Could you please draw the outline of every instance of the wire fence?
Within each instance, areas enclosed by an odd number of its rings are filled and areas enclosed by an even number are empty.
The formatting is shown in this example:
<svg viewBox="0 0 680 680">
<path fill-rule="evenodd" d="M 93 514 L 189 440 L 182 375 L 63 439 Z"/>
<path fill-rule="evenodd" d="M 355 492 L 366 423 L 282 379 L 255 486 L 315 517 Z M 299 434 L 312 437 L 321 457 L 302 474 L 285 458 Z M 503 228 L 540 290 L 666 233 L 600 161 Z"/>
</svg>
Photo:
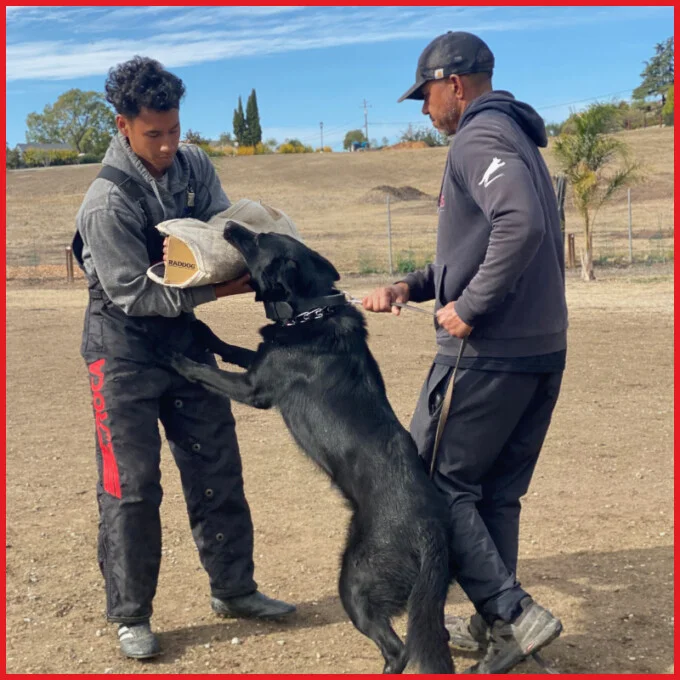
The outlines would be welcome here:
<svg viewBox="0 0 680 680">
<path fill-rule="evenodd" d="M 371 214 L 366 216 L 366 221 L 345 232 L 341 226 L 325 232 L 323 226 L 304 234 L 306 242 L 330 258 L 342 274 L 403 273 L 420 268 L 434 259 L 437 227 L 437 209 L 434 201 L 390 201 L 388 196 L 383 206 L 370 206 Z M 650 204 L 629 205 L 625 193 L 622 198 L 605 205 L 598 215 L 593 238 L 593 258 L 595 266 L 609 266 L 636 263 L 665 263 L 674 260 L 674 228 L 672 203 L 667 200 Z M 68 251 L 70 240 L 63 231 L 52 233 L 44 229 L 30 233 L 18 226 L 8 230 L 6 246 L 6 269 L 8 278 L 78 280 L 82 275 Z M 579 267 L 584 241 L 582 220 L 572 209 L 567 209 L 565 221 L 565 263 L 567 267 Z M 326 217 L 322 211 L 318 224 L 323 225 Z"/>
</svg>

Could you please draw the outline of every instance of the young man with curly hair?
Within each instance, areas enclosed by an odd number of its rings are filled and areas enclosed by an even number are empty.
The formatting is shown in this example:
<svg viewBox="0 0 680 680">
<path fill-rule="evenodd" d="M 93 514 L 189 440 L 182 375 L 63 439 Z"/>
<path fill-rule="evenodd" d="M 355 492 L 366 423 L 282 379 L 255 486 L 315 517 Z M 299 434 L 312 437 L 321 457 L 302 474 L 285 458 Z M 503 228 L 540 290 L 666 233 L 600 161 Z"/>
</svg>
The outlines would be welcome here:
<svg viewBox="0 0 680 680">
<path fill-rule="evenodd" d="M 149 266 L 163 259 L 163 238 L 154 227 L 161 221 L 190 215 L 204 222 L 231 205 L 207 155 L 198 147 L 180 143 L 179 105 L 186 89 L 181 80 L 152 59 L 137 57 L 110 70 L 106 84 L 107 100 L 115 107 L 118 132 L 110 143 L 100 173 L 89 188 L 78 213 L 74 249 L 87 278 L 89 294 L 81 351 L 89 370 L 95 418 L 99 517 L 98 559 L 105 581 L 107 619 L 118 624 L 121 651 L 130 658 L 148 658 L 160 654 L 160 644 L 149 626 L 161 559 L 160 419 L 181 477 L 191 527 L 203 567 L 209 575 L 212 610 L 223 616 L 275 618 L 290 614 L 296 607 L 261 595 L 253 578 L 253 525 L 244 492 L 240 455 L 229 401 L 188 382 L 160 360 L 156 348 L 182 353 L 198 361 L 215 365 L 215 357 L 193 343 L 190 327 L 194 307 L 229 295 L 250 292 L 247 276 L 231 282 L 185 289 L 171 288 L 155 283 L 145 275 Z"/>
</svg>

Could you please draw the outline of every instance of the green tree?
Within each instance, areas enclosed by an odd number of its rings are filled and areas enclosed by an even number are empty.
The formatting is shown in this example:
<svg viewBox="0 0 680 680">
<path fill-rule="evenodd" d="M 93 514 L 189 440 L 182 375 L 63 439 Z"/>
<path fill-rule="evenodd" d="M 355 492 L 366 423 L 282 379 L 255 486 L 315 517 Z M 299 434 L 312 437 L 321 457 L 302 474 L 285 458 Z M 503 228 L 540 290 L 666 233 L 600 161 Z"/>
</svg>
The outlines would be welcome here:
<svg viewBox="0 0 680 680">
<path fill-rule="evenodd" d="M 415 128 L 409 124 L 407 130 L 403 131 L 400 137 L 400 141 L 405 142 L 424 141 L 429 147 L 440 146 L 444 146 L 448 144 L 448 137 L 440 133 L 436 130 L 432 128 L 424 127 Z"/>
<path fill-rule="evenodd" d="M 202 137 L 200 133 L 191 129 L 189 129 L 184 136 L 185 141 L 191 144 L 199 145 L 207 145 L 211 142 L 206 138 Z"/>
<path fill-rule="evenodd" d="M 634 90 L 633 99 L 644 99 L 648 97 L 661 96 L 663 106 L 665 105 L 667 89 L 674 83 L 674 38 L 670 37 L 662 43 L 658 43 L 655 48 L 656 53 L 651 60 L 645 62 L 646 66 L 644 70 L 640 75 L 643 81 L 639 87 Z"/>
<path fill-rule="evenodd" d="M 359 129 L 355 129 L 357 130 L 352 130 L 346 133 L 343 143 L 343 148 L 348 151 L 351 147 L 353 142 L 357 142 L 362 143 L 367 141 L 363 131 Z"/>
<path fill-rule="evenodd" d="M 12 150 L 6 142 L 6 168 L 12 169 L 16 169 L 21 167 L 21 157 L 19 151 L 15 146 Z"/>
<path fill-rule="evenodd" d="M 671 85 L 667 91 L 666 100 L 662 110 L 663 118 L 666 125 L 672 126 L 674 123 L 674 85 Z"/>
<path fill-rule="evenodd" d="M 26 120 L 27 129 L 26 134 L 26 142 L 43 143 L 62 143 L 69 144 L 80 153 L 100 154 L 105 151 L 116 129 L 114 112 L 110 108 L 101 93 L 76 89 L 72 89 L 60 95 L 53 105 L 47 105 L 41 113 L 30 113 Z"/>
<path fill-rule="evenodd" d="M 255 89 L 253 89 L 248 99 L 246 107 L 246 132 L 245 136 L 247 145 L 254 146 L 262 141 L 262 131 L 260 121 Z"/>
<path fill-rule="evenodd" d="M 228 132 L 225 132 L 219 135 L 218 142 L 219 146 L 229 146 L 233 145 L 233 141 L 232 134 Z"/>
<path fill-rule="evenodd" d="M 245 139 L 246 135 L 246 120 L 244 114 L 241 97 L 239 95 L 238 102 L 238 107 L 234 110 L 233 121 L 233 130 L 236 141 L 239 145 L 246 145 Z"/>
<path fill-rule="evenodd" d="M 584 112 L 572 117 L 574 132 L 561 134 L 555 141 L 555 155 L 573 189 L 574 203 L 584 222 L 584 237 L 585 245 L 581 253 L 581 274 L 584 281 L 595 280 L 593 265 L 593 229 L 598 209 L 619 190 L 635 181 L 638 165 L 629 161 L 626 144 L 606 134 L 611 127 L 618 110 L 614 104 L 591 104 Z"/>
</svg>

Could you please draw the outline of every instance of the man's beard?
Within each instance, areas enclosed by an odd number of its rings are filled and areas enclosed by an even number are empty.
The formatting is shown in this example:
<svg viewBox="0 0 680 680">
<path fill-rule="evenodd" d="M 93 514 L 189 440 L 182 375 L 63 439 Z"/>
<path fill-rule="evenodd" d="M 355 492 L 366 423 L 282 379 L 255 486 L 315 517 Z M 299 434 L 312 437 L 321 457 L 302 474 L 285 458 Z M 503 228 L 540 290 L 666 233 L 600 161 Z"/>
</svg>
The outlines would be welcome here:
<svg viewBox="0 0 680 680">
<path fill-rule="evenodd" d="M 454 134 L 457 130 L 461 115 L 460 107 L 456 104 L 455 107 L 449 110 L 445 117 L 438 121 L 439 125 L 436 126 L 440 133 L 449 136 Z"/>
</svg>

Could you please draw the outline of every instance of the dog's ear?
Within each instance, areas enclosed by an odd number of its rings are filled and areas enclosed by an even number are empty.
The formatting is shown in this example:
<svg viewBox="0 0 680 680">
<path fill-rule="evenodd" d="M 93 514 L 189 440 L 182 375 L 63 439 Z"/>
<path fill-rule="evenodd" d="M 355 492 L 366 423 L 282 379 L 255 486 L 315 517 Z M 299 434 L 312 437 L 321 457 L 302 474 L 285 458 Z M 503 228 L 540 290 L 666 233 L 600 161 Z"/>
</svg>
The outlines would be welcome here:
<svg viewBox="0 0 680 680">
<path fill-rule="evenodd" d="M 310 298 L 325 294 L 340 277 L 336 269 L 326 258 L 308 249 L 300 259 L 287 260 L 285 274 L 281 277 L 282 283 L 285 279 L 293 296 Z"/>
<path fill-rule="evenodd" d="M 337 281 L 340 277 L 340 276 L 333 264 L 323 256 L 316 252 L 314 252 L 311 260 L 316 270 L 316 275 L 320 278 L 331 283 Z"/>
</svg>

